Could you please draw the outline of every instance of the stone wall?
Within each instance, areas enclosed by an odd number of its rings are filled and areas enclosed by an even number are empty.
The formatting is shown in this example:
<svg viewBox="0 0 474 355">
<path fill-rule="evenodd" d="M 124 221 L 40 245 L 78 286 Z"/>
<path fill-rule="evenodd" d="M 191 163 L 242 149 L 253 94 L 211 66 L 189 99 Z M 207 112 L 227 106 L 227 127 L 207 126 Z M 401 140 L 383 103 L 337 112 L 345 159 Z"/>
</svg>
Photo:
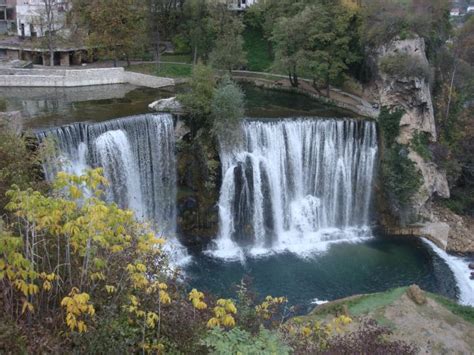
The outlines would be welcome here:
<svg viewBox="0 0 474 355">
<path fill-rule="evenodd" d="M 174 80 L 167 78 L 161 78 L 153 76 L 126 71 L 122 67 L 118 68 L 77 69 L 0 69 L 0 87 L 73 87 L 129 83 L 138 86 L 145 86 L 155 88 L 165 87 L 174 85 Z"/>
</svg>

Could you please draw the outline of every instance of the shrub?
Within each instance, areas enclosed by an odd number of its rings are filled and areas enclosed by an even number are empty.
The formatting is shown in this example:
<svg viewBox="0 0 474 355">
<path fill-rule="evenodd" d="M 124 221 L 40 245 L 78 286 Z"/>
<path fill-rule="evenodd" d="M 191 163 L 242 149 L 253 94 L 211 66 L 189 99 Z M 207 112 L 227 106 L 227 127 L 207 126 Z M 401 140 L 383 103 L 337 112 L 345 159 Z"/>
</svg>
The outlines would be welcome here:
<svg viewBox="0 0 474 355">
<path fill-rule="evenodd" d="M 431 161 L 433 158 L 433 156 L 429 146 L 430 142 L 430 137 L 429 133 L 425 132 L 417 132 L 413 137 L 411 142 L 410 145 L 412 149 L 416 152 L 426 161 Z"/>
<path fill-rule="evenodd" d="M 229 76 L 225 75 L 214 92 L 211 109 L 213 125 L 213 131 L 218 137 L 222 137 L 221 144 L 232 147 L 239 143 L 242 137 L 241 126 L 241 122 L 244 115 L 244 94 L 241 88 L 231 80 Z"/>
<path fill-rule="evenodd" d="M 359 329 L 351 333 L 333 337 L 329 341 L 325 354 L 407 354 L 415 354 L 418 352 L 416 347 L 400 340 L 389 340 L 392 333 L 389 328 L 378 325 L 376 321 L 372 319 L 365 319 L 362 323 Z"/>
<path fill-rule="evenodd" d="M 242 354 L 255 355 L 274 354 L 281 355 L 290 354 L 290 348 L 282 343 L 277 333 L 261 328 L 259 332 L 254 336 L 250 333 L 244 330 L 238 328 L 234 328 L 229 331 L 224 331 L 221 327 L 216 327 L 210 331 L 202 342 L 206 346 L 210 349 L 211 354 Z"/>
<path fill-rule="evenodd" d="M 406 78 L 413 77 L 423 79 L 430 84 L 433 80 L 433 73 L 428 63 L 423 62 L 420 57 L 411 55 L 406 53 L 397 53 L 399 54 L 394 54 L 383 57 L 380 62 L 380 68 L 385 74 L 396 77 L 402 77 Z"/>
<path fill-rule="evenodd" d="M 210 117 L 215 86 L 214 74 L 211 68 L 201 64 L 198 64 L 193 67 L 192 78 L 190 84 L 190 90 L 187 92 L 178 96 L 178 100 L 183 104 L 187 112 L 186 122 L 195 133 L 199 128 L 210 129 L 212 125 L 211 124 Z"/>
<path fill-rule="evenodd" d="M 405 111 L 398 109 L 391 111 L 386 107 L 382 107 L 378 120 L 379 126 L 382 132 L 385 147 L 390 147 L 394 143 L 400 132 L 400 121 Z"/>
<path fill-rule="evenodd" d="M 384 158 L 382 164 L 382 177 L 386 193 L 396 209 L 400 211 L 405 209 L 409 206 L 412 196 L 418 191 L 422 184 L 422 177 L 420 172 L 413 161 L 408 158 L 408 150 L 406 146 L 398 144 L 394 144 L 391 148 L 387 149 L 384 154 Z"/>
</svg>

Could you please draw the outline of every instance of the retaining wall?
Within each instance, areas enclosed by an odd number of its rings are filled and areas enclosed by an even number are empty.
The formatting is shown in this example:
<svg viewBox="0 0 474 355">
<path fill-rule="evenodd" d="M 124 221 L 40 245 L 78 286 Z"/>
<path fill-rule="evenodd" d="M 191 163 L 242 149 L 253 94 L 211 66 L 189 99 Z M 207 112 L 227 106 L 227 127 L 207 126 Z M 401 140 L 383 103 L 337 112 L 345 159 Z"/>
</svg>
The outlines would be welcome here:
<svg viewBox="0 0 474 355">
<path fill-rule="evenodd" d="M 174 79 L 162 78 L 148 75 L 125 71 L 123 67 L 118 68 L 75 69 L 0 69 L 0 87 L 75 87 L 100 85 L 129 83 L 134 85 L 158 88 L 174 85 Z"/>
</svg>

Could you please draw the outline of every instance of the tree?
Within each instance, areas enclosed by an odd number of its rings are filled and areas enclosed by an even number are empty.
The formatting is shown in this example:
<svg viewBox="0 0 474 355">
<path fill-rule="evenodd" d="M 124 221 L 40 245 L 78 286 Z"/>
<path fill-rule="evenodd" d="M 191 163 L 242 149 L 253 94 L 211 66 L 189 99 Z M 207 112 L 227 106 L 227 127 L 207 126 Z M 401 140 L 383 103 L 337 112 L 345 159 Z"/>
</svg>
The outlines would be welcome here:
<svg viewBox="0 0 474 355">
<path fill-rule="evenodd" d="M 231 148 L 237 145 L 242 137 L 241 125 L 244 114 L 244 94 L 241 88 L 230 79 L 230 76 L 226 75 L 222 79 L 218 86 L 215 90 L 212 102 L 212 109 L 213 131 L 218 137 L 222 137 L 221 144 Z"/>
<path fill-rule="evenodd" d="M 357 52 L 353 50 L 352 44 L 356 40 L 353 28 L 355 13 L 337 5 L 313 5 L 307 6 L 300 12 L 289 18 L 284 17 L 279 19 L 274 28 L 272 38 L 275 49 L 275 67 L 288 73 L 292 86 L 298 86 L 298 76 L 302 74 L 312 78 L 313 84 L 316 89 L 322 84 L 326 89 L 329 97 L 329 84 L 342 81 L 342 74 L 348 70 L 348 65 L 359 59 Z"/>
<path fill-rule="evenodd" d="M 184 10 L 185 18 L 187 19 L 184 25 L 186 35 L 193 54 L 193 64 L 196 65 L 199 59 L 206 59 L 212 42 L 212 34 L 209 15 L 209 8 L 206 0 L 187 0 L 184 4 Z"/>
<path fill-rule="evenodd" d="M 128 61 L 137 47 L 143 46 L 144 24 L 144 8 L 141 3 L 131 0 L 94 0 L 88 1 L 82 0 L 78 0 L 74 8 L 82 24 L 88 30 L 88 43 L 94 49 L 98 49 L 99 53 L 106 57 L 112 58 L 115 66 L 120 58 L 125 57 Z"/>
<path fill-rule="evenodd" d="M 228 10 L 226 4 L 215 4 L 211 10 L 213 27 L 216 34 L 216 38 L 212 52 L 210 54 L 210 62 L 212 66 L 218 69 L 231 70 L 239 69 L 246 64 L 246 54 L 243 48 L 244 42 L 242 34 L 244 30 L 244 25 L 240 16 Z"/>
<path fill-rule="evenodd" d="M 202 64 L 197 64 L 193 69 L 190 85 L 190 90 L 186 93 L 179 96 L 179 101 L 182 102 L 188 114 L 188 124 L 195 133 L 199 128 L 210 129 L 211 127 L 211 123 L 210 116 L 212 108 L 212 102 L 214 93 L 215 83 L 214 74 L 212 69 Z"/>
<path fill-rule="evenodd" d="M 146 24 L 146 29 L 152 49 L 153 49 L 154 58 L 159 68 L 161 51 L 160 47 L 161 41 L 166 38 L 172 33 L 176 31 L 181 11 L 181 2 L 178 0 L 146 0 L 146 10 L 145 14 Z"/>
</svg>

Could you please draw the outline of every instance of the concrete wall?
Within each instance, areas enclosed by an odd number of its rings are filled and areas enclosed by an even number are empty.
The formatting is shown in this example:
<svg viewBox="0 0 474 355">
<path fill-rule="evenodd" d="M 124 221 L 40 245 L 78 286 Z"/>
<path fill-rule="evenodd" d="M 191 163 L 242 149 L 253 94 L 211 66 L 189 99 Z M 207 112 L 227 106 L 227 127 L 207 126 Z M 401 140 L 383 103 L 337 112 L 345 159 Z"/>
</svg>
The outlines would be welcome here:
<svg viewBox="0 0 474 355">
<path fill-rule="evenodd" d="M 166 78 L 161 78 L 148 75 L 124 71 L 124 68 L 99 68 L 97 69 L 78 69 L 74 70 L 66 69 L 0 69 L 0 87 L 71 87 L 101 85 L 130 83 L 134 85 L 155 88 L 170 86 L 174 86 L 174 80 Z"/>
</svg>

